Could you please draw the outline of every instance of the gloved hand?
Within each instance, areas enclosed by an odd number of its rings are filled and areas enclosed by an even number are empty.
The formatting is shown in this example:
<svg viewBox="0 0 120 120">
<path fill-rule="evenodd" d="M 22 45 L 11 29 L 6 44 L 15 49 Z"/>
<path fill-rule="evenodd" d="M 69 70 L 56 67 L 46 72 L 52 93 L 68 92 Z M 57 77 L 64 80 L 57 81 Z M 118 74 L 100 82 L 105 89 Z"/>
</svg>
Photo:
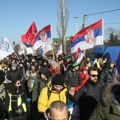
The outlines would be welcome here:
<svg viewBox="0 0 120 120">
<path fill-rule="evenodd" d="M 27 98 L 27 100 L 26 98 L 27 102 L 31 102 L 31 98 Z"/>
</svg>

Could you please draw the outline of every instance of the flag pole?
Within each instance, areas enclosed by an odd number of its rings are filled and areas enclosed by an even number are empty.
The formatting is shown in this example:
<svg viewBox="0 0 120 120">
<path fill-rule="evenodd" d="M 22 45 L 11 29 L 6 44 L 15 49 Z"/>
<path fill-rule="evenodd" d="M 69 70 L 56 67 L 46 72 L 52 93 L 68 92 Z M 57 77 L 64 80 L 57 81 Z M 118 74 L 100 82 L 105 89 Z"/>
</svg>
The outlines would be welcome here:
<svg viewBox="0 0 120 120">
<path fill-rule="evenodd" d="M 87 15 L 84 15 L 83 18 L 83 28 L 82 28 L 83 30 L 86 26 L 86 19 Z M 83 56 L 85 56 L 86 52 L 87 51 L 83 50 Z"/>
<path fill-rule="evenodd" d="M 52 44 L 52 48 L 53 60 L 55 59 L 53 46 L 54 46 L 53 43 L 52 30 L 52 24 L 51 27 L 51 36 Z"/>
</svg>

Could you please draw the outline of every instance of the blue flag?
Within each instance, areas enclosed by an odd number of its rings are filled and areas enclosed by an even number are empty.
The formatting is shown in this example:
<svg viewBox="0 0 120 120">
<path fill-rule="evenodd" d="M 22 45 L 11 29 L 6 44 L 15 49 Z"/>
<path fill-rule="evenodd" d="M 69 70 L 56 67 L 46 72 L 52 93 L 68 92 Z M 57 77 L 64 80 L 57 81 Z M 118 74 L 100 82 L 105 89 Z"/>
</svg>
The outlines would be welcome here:
<svg viewBox="0 0 120 120">
<path fill-rule="evenodd" d="M 118 75 L 120 75 L 120 54 L 119 52 L 118 58 L 116 62 L 116 67 Z"/>
</svg>

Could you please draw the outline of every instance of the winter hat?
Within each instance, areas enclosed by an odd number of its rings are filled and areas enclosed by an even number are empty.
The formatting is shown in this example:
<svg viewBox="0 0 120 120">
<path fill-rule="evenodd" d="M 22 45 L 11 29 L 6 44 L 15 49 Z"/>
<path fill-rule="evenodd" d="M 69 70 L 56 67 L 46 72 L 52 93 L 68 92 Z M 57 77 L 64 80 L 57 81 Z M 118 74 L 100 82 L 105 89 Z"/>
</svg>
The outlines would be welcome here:
<svg viewBox="0 0 120 120">
<path fill-rule="evenodd" d="M 63 59 L 63 61 L 67 61 L 68 58 L 71 58 L 71 56 L 65 56 Z"/>
<path fill-rule="evenodd" d="M 64 80 L 65 82 L 64 76 L 60 74 L 56 74 L 53 79 L 52 81 L 52 85 L 62 85 L 63 87 L 64 83 Z"/>
<path fill-rule="evenodd" d="M 43 62 L 43 66 L 47 66 L 48 64 L 48 60 L 44 59 Z"/>
<path fill-rule="evenodd" d="M 97 59 L 102 58 L 102 55 L 101 54 L 97 54 L 96 57 Z"/>
<path fill-rule="evenodd" d="M 43 74 L 48 78 L 52 76 L 52 74 L 48 69 L 47 67 L 43 67 L 41 71 L 40 70 L 40 74 Z"/>
<path fill-rule="evenodd" d="M 76 62 L 72 64 L 72 67 L 80 66 L 78 65 L 80 64 Z"/>
<path fill-rule="evenodd" d="M 103 55 L 103 59 L 108 58 L 106 59 L 110 59 L 110 53 L 108 52 Z"/>
</svg>

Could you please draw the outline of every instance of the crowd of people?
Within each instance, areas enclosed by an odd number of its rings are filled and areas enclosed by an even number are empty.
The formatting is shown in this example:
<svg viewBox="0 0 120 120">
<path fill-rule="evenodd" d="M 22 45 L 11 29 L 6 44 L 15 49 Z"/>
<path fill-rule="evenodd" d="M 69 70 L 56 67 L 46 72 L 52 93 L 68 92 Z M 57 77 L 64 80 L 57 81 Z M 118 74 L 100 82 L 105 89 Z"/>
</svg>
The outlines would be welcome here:
<svg viewBox="0 0 120 120">
<path fill-rule="evenodd" d="M 58 56 L 47 55 L 43 57 L 43 56 L 28 54 L 30 55 L 20 55 L 12 54 L 0 61 L 0 120 L 120 120 L 120 78 L 115 75 L 116 68 L 116 64 L 111 60 L 109 52 L 102 56 L 97 56 L 93 64 L 91 64 L 91 59 L 84 56 L 80 63 L 77 63 L 74 55 L 67 55 L 63 54 Z"/>
</svg>

